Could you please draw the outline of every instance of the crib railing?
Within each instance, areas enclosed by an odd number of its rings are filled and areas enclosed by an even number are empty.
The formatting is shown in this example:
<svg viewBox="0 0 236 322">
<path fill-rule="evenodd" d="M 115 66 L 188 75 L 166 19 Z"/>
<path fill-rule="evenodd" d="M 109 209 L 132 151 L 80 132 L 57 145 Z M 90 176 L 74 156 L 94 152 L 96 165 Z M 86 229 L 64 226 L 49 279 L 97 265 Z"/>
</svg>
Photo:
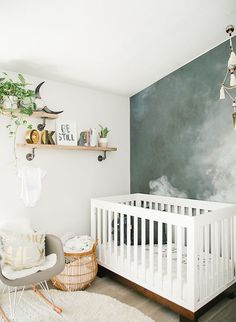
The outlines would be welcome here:
<svg viewBox="0 0 236 322">
<path fill-rule="evenodd" d="M 197 299 L 199 304 L 203 305 L 220 293 L 225 289 L 235 282 L 236 248 L 236 240 L 235 236 L 236 226 L 236 206 L 229 206 L 229 207 L 213 211 L 212 213 L 205 216 L 198 216 L 195 220 L 197 242 L 196 255 L 198 265 L 195 274 L 198 278 L 197 279 L 198 283 L 195 291 L 198 293 Z"/>
<path fill-rule="evenodd" d="M 224 204 L 225 208 L 221 210 L 218 203 L 191 201 L 184 199 L 135 194 L 135 195 L 122 196 L 100 199 L 93 199 L 91 203 L 91 233 L 94 239 L 98 239 L 98 260 L 99 264 L 163 296 L 188 309 L 195 311 L 220 292 L 235 279 L 235 243 L 234 238 L 235 216 L 235 206 Z"/>
</svg>

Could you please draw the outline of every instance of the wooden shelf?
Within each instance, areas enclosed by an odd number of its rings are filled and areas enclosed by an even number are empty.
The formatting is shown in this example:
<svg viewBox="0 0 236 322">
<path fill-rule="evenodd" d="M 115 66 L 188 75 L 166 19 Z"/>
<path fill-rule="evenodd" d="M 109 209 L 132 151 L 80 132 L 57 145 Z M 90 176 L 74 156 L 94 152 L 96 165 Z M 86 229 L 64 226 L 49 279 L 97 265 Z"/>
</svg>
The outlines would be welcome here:
<svg viewBox="0 0 236 322">
<path fill-rule="evenodd" d="M 42 118 L 52 119 L 56 119 L 58 118 L 58 114 L 53 114 L 47 113 L 43 111 L 34 111 L 32 115 L 28 116 L 30 115 L 21 114 L 25 117 L 29 117 Z M 10 116 L 11 113 L 14 112 L 14 114 L 20 114 L 20 111 L 16 109 L 14 110 L 3 110 L 2 113 L 3 115 Z"/>
<path fill-rule="evenodd" d="M 75 146 L 57 145 L 39 144 L 29 144 L 26 143 L 22 144 L 17 144 L 17 146 L 22 147 L 30 148 L 35 149 L 42 149 L 61 150 L 75 150 L 84 151 L 82 150 L 89 151 L 97 151 L 108 152 L 117 151 L 117 148 L 110 147 L 104 148 L 100 147 L 82 146 Z"/>
</svg>

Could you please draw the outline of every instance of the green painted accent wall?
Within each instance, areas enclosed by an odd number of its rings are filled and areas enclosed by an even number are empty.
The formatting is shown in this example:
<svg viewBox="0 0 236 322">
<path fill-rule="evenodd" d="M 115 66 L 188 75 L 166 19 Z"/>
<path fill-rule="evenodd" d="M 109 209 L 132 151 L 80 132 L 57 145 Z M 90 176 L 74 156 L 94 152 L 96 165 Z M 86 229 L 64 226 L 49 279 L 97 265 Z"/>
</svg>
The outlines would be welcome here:
<svg viewBox="0 0 236 322">
<path fill-rule="evenodd" d="M 137 192 L 150 193 L 149 182 L 165 175 L 172 186 L 187 194 L 188 198 L 207 199 L 230 201 L 236 201 L 236 133 L 232 125 L 232 103 L 229 99 L 219 100 L 220 85 L 225 74 L 229 52 L 229 42 L 227 41 L 184 66 L 130 98 L 131 110 L 131 193 Z"/>
</svg>

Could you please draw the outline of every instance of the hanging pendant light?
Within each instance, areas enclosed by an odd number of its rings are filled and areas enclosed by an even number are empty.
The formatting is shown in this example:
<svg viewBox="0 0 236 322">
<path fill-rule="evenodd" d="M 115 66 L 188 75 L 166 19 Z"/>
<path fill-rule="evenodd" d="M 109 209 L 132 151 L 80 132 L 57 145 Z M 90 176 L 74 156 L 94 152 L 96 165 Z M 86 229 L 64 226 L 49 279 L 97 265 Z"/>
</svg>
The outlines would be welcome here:
<svg viewBox="0 0 236 322">
<path fill-rule="evenodd" d="M 233 94 L 234 93 L 230 93 L 234 91 L 236 92 L 236 55 L 234 51 L 232 40 L 232 35 L 234 31 L 234 26 L 229 24 L 226 28 L 226 32 L 229 36 L 230 46 L 229 45 L 230 53 L 229 58 L 227 66 L 227 70 L 223 81 L 220 90 L 220 99 L 225 99 L 225 93 L 232 100 L 233 114 L 232 113 L 234 129 L 236 130 L 236 99 Z"/>
</svg>

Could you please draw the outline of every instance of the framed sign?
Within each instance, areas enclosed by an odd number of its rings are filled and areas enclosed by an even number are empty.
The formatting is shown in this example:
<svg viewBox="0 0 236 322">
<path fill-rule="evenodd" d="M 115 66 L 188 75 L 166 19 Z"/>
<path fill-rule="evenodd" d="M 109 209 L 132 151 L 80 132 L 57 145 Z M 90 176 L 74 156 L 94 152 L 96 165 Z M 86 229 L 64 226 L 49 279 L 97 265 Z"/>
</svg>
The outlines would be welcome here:
<svg viewBox="0 0 236 322">
<path fill-rule="evenodd" d="M 69 122 L 63 121 L 57 121 L 56 124 L 56 128 L 57 144 L 60 145 L 76 146 L 77 144 L 77 131 L 76 122 L 71 121 L 73 122 L 67 121 Z"/>
</svg>

